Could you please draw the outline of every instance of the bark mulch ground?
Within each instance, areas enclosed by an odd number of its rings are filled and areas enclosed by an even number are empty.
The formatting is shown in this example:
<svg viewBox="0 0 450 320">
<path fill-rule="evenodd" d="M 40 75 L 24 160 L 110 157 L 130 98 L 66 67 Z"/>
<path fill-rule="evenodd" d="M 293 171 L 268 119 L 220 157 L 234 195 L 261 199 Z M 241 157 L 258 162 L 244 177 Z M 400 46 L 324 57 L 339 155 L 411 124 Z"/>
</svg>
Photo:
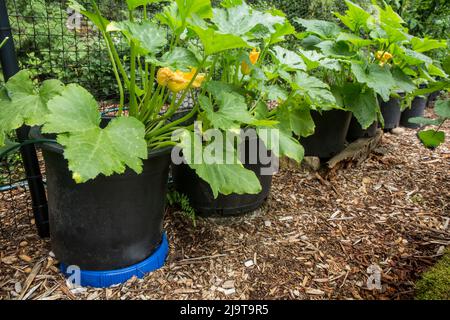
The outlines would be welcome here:
<svg viewBox="0 0 450 320">
<path fill-rule="evenodd" d="M 323 176 L 298 168 L 285 168 L 275 176 L 270 200 L 263 208 L 252 214 L 235 218 L 199 219 L 196 229 L 182 214 L 172 209 L 167 212 L 165 225 L 170 243 L 170 253 L 165 267 L 141 279 L 132 279 L 123 285 L 107 289 L 69 288 L 57 268 L 57 262 L 51 251 L 50 242 L 37 238 L 24 193 L 18 190 L 12 194 L 22 207 L 11 210 L 11 200 L 5 195 L 0 203 L 0 217 L 2 225 L 0 236 L 0 299 L 258 299 L 409 299 L 414 297 L 414 283 L 422 272 L 434 264 L 450 242 L 449 222 L 450 218 L 450 142 L 433 151 L 422 147 L 416 137 L 416 130 L 407 129 L 399 134 L 384 134 L 380 149 L 360 166 L 338 170 L 333 176 Z M 368 280 L 379 267 L 381 274 L 381 288 L 368 289 Z M 444 129 L 450 138 L 450 125 Z"/>
</svg>

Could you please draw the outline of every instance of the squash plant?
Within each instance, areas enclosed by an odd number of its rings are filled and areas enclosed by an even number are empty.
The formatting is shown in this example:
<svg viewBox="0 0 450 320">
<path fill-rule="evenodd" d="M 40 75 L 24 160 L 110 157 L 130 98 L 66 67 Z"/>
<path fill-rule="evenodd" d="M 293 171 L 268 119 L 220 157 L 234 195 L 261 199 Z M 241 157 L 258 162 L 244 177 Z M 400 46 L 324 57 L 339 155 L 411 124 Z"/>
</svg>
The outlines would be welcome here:
<svg viewBox="0 0 450 320">
<path fill-rule="evenodd" d="M 215 196 L 219 194 L 244 193 L 243 179 L 249 182 L 245 193 L 257 193 L 261 191 L 260 184 L 254 173 L 248 170 L 244 175 L 243 170 L 236 170 L 236 165 L 242 166 L 239 160 L 239 150 L 233 142 L 235 138 L 240 141 L 242 130 L 255 129 L 259 137 L 278 158 L 286 156 L 301 162 L 304 153 L 303 148 L 292 134 L 304 132 L 305 122 L 310 128 L 314 126 L 307 110 L 302 110 L 298 104 L 295 105 L 296 110 L 289 110 L 290 106 L 282 103 L 271 111 L 267 105 L 268 100 L 297 100 L 303 93 L 295 87 L 290 94 L 277 85 L 282 73 L 289 76 L 287 71 L 303 70 L 304 63 L 302 58 L 280 46 L 287 35 L 293 34 L 295 30 L 282 12 L 276 10 L 262 11 L 255 10 L 242 1 L 223 1 L 220 8 L 213 8 L 213 17 L 208 21 L 190 21 L 187 26 L 188 30 L 197 34 L 203 46 L 203 54 L 208 56 L 208 76 L 198 96 L 199 109 L 197 120 L 201 121 L 202 126 L 200 130 L 190 131 L 182 130 L 178 136 L 187 164 L 196 171 L 197 175 L 209 183 Z M 225 138 L 209 136 L 209 129 L 219 130 Z M 196 154 L 208 155 L 213 159 L 194 159 Z M 234 163 L 225 163 L 224 158 L 236 159 Z M 296 61 L 291 61 L 287 54 L 295 56 Z M 213 179 L 214 175 L 221 178 L 222 183 L 218 185 L 219 179 Z M 215 150 L 214 153 L 203 152 L 206 150 Z M 223 150 L 222 141 L 227 141 Z M 162 14 L 167 17 L 167 11 Z M 197 139 L 199 143 L 192 143 Z M 216 43 L 222 44 L 216 47 Z"/>
<path fill-rule="evenodd" d="M 297 35 L 302 46 L 297 50 L 308 62 L 308 67 L 319 75 L 331 86 L 339 107 L 351 111 L 364 129 L 368 128 L 375 121 L 384 122 L 378 105 L 377 96 L 386 101 L 393 95 L 403 92 L 409 97 L 406 101 L 410 101 L 414 91 L 419 84 L 434 81 L 433 76 L 446 76 L 445 72 L 435 65 L 432 59 L 426 56 L 423 52 L 447 46 L 445 42 L 426 38 L 422 39 L 409 35 L 402 18 L 387 5 L 383 7 L 374 4 L 368 11 L 350 1 L 346 1 L 348 9 L 344 14 L 334 13 L 341 23 L 317 20 L 296 19 L 306 30 Z"/>
<path fill-rule="evenodd" d="M 195 111 L 177 121 L 168 123 L 167 119 L 179 108 L 186 94 L 194 87 L 199 87 L 203 79 L 200 70 L 204 67 L 205 59 L 199 60 L 191 50 L 180 47 L 180 42 L 190 40 L 181 38 L 181 33 L 169 33 L 155 21 L 147 16 L 145 6 L 154 0 L 142 1 L 128 0 L 129 20 L 117 22 L 109 21 L 101 15 L 95 0 L 91 1 L 93 11 L 88 11 L 78 3 L 72 2 L 71 7 L 77 10 L 87 17 L 104 37 L 111 63 L 118 85 L 119 106 L 117 116 L 105 127 L 101 127 L 101 116 L 98 110 L 98 104 L 90 93 L 79 85 L 71 84 L 66 86 L 57 80 L 46 80 L 39 86 L 33 82 L 27 70 L 22 71 L 10 79 L 3 90 L 1 105 L 3 111 L 0 117 L 0 145 L 2 145 L 5 133 L 24 124 L 32 126 L 41 125 L 43 133 L 57 134 L 56 141 L 64 147 L 64 155 L 67 160 L 75 182 L 83 182 L 95 178 L 98 174 L 110 175 L 114 173 L 123 173 L 128 166 L 139 174 L 142 170 L 142 159 L 146 159 L 149 150 L 173 146 L 171 135 L 176 126 L 193 115 Z M 185 24 L 192 16 L 209 17 L 212 13 L 211 6 L 198 6 L 206 1 L 179 1 L 181 5 L 178 14 L 180 23 Z M 119 34 L 125 38 L 129 45 L 129 55 L 120 58 L 112 34 Z M 159 66 L 170 67 L 175 71 L 166 75 L 168 84 L 175 84 L 169 88 L 156 83 L 155 79 L 163 73 L 165 69 L 157 71 Z M 182 98 L 169 100 L 170 92 L 183 92 Z M 137 21 L 135 13 L 144 7 L 142 17 Z M 168 105 L 168 111 L 162 116 L 161 109 Z M 127 103 L 127 113 L 123 112 Z"/>
<path fill-rule="evenodd" d="M 264 106 L 267 90 L 263 89 L 268 80 L 266 76 L 267 71 L 259 72 L 274 46 L 295 30 L 279 11 L 257 12 L 241 1 L 224 1 L 222 8 L 213 9 L 209 0 L 172 0 L 159 14 L 150 17 L 145 7 L 156 0 L 127 0 L 129 19 L 122 21 L 108 21 L 98 8 L 96 1 L 91 0 L 91 12 L 74 0 L 70 6 L 80 12 L 92 22 L 105 40 L 112 69 L 118 84 L 119 107 L 116 117 L 105 126 L 101 126 L 101 117 L 96 100 L 87 90 L 76 84 L 65 85 L 57 80 L 49 80 L 36 84 L 27 70 L 22 71 L 8 81 L 0 95 L 2 111 L 0 118 L 0 145 L 4 144 L 4 134 L 23 125 L 42 126 L 42 133 L 57 135 L 56 141 L 64 147 L 64 154 L 75 181 L 81 183 L 103 174 L 123 173 L 128 166 L 139 174 L 142 170 L 142 159 L 146 159 L 150 150 L 180 146 L 187 159 L 192 152 L 203 155 L 206 148 L 216 147 L 215 143 L 203 135 L 209 127 L 233 133 L 240 127 L 271 128 L 278 123 L 275 117 L 276 112 L 270 111 Z M 191 162 L 190 166 L 211 185 L 214 195 L 236 193 L 258 193 L 261 187 L 254 173 L 245 169 L 238 158 L 236 147 L 227 145 L 223 152 L 213 155 L 214 161 Z M 280 137 L 281 153 L 301 161 L 302 148 L 292 137 L 289 125 Z M 178 120 L 170 121 L 189 92 L 195 98 L 193 109 Z M 185 125 L 186 121 L 198 114 L 205 126 L 201 131 L 200 144 L 196 144 L 196 131 L 193 125 Z M 129 45 L 129 53 L 122 58 L 116 47 L 115 37 L 123 37 Z M 236 160 L 230 164 L 220 162 L 224 155 Z"/>
</svg>

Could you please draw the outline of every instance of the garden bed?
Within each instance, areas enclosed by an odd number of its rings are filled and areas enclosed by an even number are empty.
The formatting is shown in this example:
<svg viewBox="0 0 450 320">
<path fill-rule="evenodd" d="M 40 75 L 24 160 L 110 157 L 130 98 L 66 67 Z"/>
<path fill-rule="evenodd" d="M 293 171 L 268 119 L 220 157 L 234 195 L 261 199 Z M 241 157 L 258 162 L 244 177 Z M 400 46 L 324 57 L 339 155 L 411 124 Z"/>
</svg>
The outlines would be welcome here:
<svg viewBox="0 0 450 320">
<path fill-rule="evenodd" d="M 385 134 L 378 149 L 360 166 L 340 170 L 326 179 L 316 173 L 294 168 L 283 168 L 275 178 L 269 202 L 261 209 L 251 215 L 229 219 L 199 219 L 196 228 L 179 213 L 170 208 L 166 215 L 165 226 L 170 244 L 170 251 L 166 266 L 141 280 L 132 279 L 123 285 L 108 289 L 69 289 L 50 251 L 50 242 L 38 239 L 25 203 L 19 215 L 9 209 L 7 201 L 0 201 L 1 222 L 7 226 L 0 235 L 0 299 L 24 298 L 29 299 L 245 299 L 406 299 L 414 297 L 414 283 L 422 273 L 436 262 L 450 242 L 449 176 L 450 148 L 448 142 L 435 151 L 426 150 L 416 138 L 416 130 L 406 129 L 398 134 Z M 381 290 L 367 290 L 367 268 L 374 264 L 382 268 Z M 19 189 L 12 192 L 20 199 L 25 194 Z M 450 135 L 450 124 L 443 129 Z"/>
</svg>

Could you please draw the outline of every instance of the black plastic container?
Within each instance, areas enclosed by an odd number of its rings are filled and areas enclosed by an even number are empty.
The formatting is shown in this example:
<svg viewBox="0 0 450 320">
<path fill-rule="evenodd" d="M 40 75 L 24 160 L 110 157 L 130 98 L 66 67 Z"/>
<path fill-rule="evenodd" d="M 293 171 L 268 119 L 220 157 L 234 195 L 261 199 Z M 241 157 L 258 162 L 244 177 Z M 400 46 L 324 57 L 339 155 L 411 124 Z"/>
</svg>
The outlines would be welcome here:
<svg viewBox="0 0 450 320">
<path fill-rule="evenodd" d="M 242 195 L 236 194 L 224 195 L 220 194 L 215 200 L 210 185 L 203 180 L 186 164 L 172 165 L 172 176 L 176 190 L 189 198 L 190 204 L 199 215 L 206 216 L 230 216 L 248 213 L 261 207 L 268 197 L 270 193 L 272 179 L 272 175 L 261 175 L 261 171 L 264 167 L 269 170 L 267 165 L 263 165 L 260 160 L 259 153 L 260 150 L 269 157 L 270 153 L 265 147 L 264 143 L 258 139 L 258 158 L 255 164 L 251 164 L 248 157 L 241 160 L 245 168 L 253 171 L 259 179 L 263 190 L 258 194 L 246 194 Z M 250 139 L 244 142 L 245 154 L 248 155 Z"/>
<path fill-rule="evenodd" d="M 412 102 L 411 107 L 406 109 L 402 112 L 400 124 L 404 127 L 415 129 L 420 128 L 420 124 L 414 124 L 409 122 L 410 117 L 411 118 L 424 116 L 425 108 L 426 108 L 427 100 L 425 97 L 419 96 L 414 98 Z"/>
<path fill-rule="evenodd" d="M 346 144 L 346 138 L 352 115 L 350 112 L 339 110 L 331 110 L 320 113 L 312 110 L 311 114 L 316 127 L 315 132 L 313 135 L 306 138 L 301 138 L 300 141 L 304 148 L 306 156 L 314 156 L 322 158 L 329 158 L 337 154 L 345 148 Z"/>
<path fill-rule="evenodd" d="M 63 157 L 63 147 L 57 144 L 45 143 L 41 145 L 46 167 L 51 242 L 52 248 L 57 258 L 66 265 L 76 265 L 83 270 L 115 270 L 136 264 L 148 258 L 160 244 L 162 239 L 164 209 L 167 190 L 167 183 L 170 160 L 170 148 L 150 152 L 148 160 L 144 160 L 143 172 L 139 175 L 128 169 L 124 174 L 116 174 L 108 177 L 101 175 L 94 179 L 82 184 L 76 184 L 73 180 L 66 161 Z M 42 138 L 38 128 L 32 128 L 31 138 Z"/>
<path fill-rule="evenodd" d="M 441 92 L 442 91 L 437 91 L 433 92 L 428 95 L 427 106 L 428 108 L 432 108 L 438 97 L 440 96 Z"/>
<path fill-rule="evenodd" d="M 385 124 L 384 125 L 384 130 L 391 130 L 398 127 L 400 123 L 401 116 L 400 99 L 393 97 L 392 96 L 390 100 L 386 102 L 379 98 L 379 102 L 382 115 L 384 119 Z"/>
<path fill-rule="evenodd" d="M 348 142 L 352 142 L 362 138 L 370 138 L 375 136 L 377 131 L 378 125 L 378 121 L 374 122 L 371 126 L 366 129 L 362 129 L 362 128 L 358 121 L 355 117 L 352 117 L 348 131 L 347 136 L 347 140 Z"/>
</svg>

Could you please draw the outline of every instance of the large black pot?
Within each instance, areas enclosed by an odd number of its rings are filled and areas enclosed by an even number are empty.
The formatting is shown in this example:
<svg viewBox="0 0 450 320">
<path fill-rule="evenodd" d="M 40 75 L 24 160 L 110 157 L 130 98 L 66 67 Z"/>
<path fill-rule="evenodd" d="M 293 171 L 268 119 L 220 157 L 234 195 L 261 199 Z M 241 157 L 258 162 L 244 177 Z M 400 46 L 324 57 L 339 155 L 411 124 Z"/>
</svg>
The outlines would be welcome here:
<svg viewBox="0 0 450 320">
<path fill-rule="evenodd" d="M 320 113 L 317 111 L 312 111 L 311 114 L 315 124 L 316 129 L 314 134 L 306 138 L 301 138 L 300 141 L 304 148 L 306 156 L 314 156 L 322 158 L 329 158 L 337 154 L 345 148 L 346 138 L 352 115 L 350 112 L 339 110 L 330 110 Z"/>
<path fill-rule="evenodd" d="M 379 98 L 380 107 L 382 115 L 384 119 L 384 130 L 391 130 L 398 127 L 400 123 L 401 116 L 400 99 L 395 97 L 391 97 L 389 101 L 386 102 Z"/>
<path fill-rule="evenodd" d="M 418 124 L 414 124 L 409 122 L 410 117 L 411 118 L 424 116 L 425 108 L 426 108 L 427 100 L 425 97 L 420 96 L 416 97 L 415 97 L 412 103 L 410 108 L 406 109 L 402 112 L 400 124 L 404 127 L 415 129 L 419 128 L 421 126 Z"/>
<path fill-rule="evenodd" d="M 377 131 L 378 126 L 378 122 L 376 121 L 369 127 L 367 129 L 363 129 L 356 118 L 353 116 L 351 120 L 347 135 L 347 141 L 349 142 L 353 142 L 359 139 L 364 138 L 370 138 L 375 136 Z"/>
<path fill-rule="evenodd" d="M 167 190 L 167 183 L 170 160 L 170 148 L 149 152 L 148 160 L 144 160 L 143 173 L 139 175 L 128 169 L 122 174 L 117 174 L 107 177 L 101 175 L 94 179 L 82 184 L 76 184 L 73 180 L 66 161 L 63 157 L 63 147 L 57 144 L 43 143 L 42 148 L 46 169 L 49 215 L 52 250 L 58 259 L 66 265 L 75 265 L 84 270 L 114 270 L 130 266 L 145 260 L 158 248 L 162 239 L 164 208 Z M 31 138 L 42 138 L 38 128 L 32 128 Z"/>
<path fill-rule="evenodd" d="M 441 91 L 436 91 L 434 92 L 433 92 L 428 95 L 427 106 L 428 108 L 432 108 L 434 105 L 434 104 L 440 95 L 441 93 Z"/>
<path fill-rule="evenodd" d="M 272 175 L 261 175 L 261 170 L 268 167 L 262 164 L 259 151 L 270 157 L 270 153 L 266 148 L 264 144 L 261 140 L 257 139 L 258 156 L 256 163 L 250 163 L 249 157 L 240 159 L 246 169 L 251 170 L 257 175 L 262 187 L 262 191 L 258 194 L 247 194 L 241 195 L 237 194 L 223 195 L 221 194 L 215 199 L 209 184 L 202 180 L 187 164 L 172 165 L 172 175 L 175 187 L 178 192 L 186 195 L 189 199 L 191 207 L 195 209 L 196 213 L 203 216 L 232 216 L 247 213 L 255 210 L 261 207 L 270 194 L 272 179 Z M 246 149 L 245 155 L 249 155 L 249 141 L 256 141 L 251 139 L 245 141 L 241 147 Z"/>
</svg>

